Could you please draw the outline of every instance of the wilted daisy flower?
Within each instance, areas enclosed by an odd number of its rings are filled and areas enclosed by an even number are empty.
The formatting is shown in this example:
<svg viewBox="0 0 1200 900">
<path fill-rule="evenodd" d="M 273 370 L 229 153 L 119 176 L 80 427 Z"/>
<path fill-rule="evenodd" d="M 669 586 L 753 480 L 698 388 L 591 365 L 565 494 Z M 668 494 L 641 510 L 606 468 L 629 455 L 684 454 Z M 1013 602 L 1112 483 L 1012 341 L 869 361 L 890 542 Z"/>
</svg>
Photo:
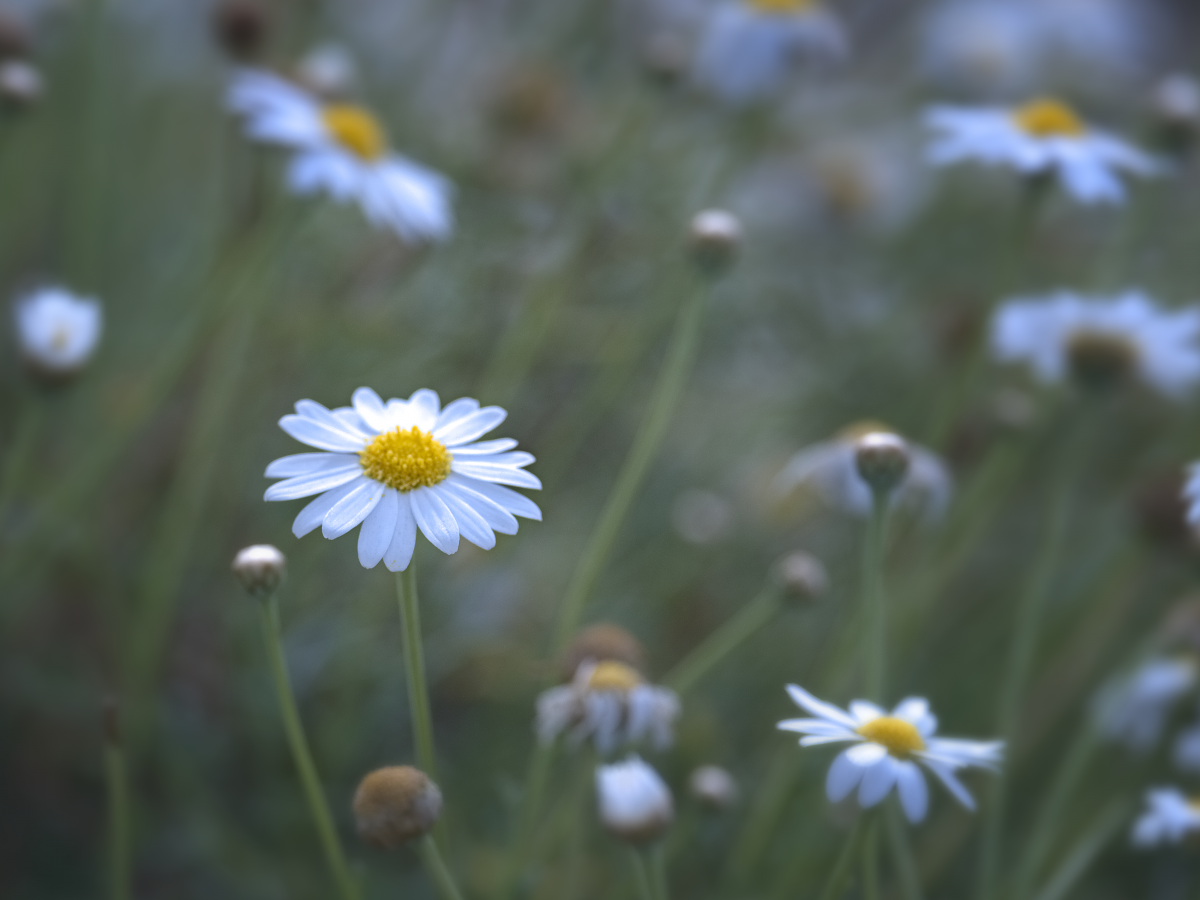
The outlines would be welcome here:
<svg viewBox="0 0 1200 900">
<path fill-rule="evenodd" d="M 923 698 L 907 698 L 889 714 L 868 701 L 855 701 L 848 712 L 823 702 L 797 686 L 789 685 L 787 689 L 795 703 L 818 718 L 783 720 L 776 727 L 806 735 L 800 742 L 801 746 L 846 742 L 855 743 L 836 757 L 827 775 L 826 792 L 831 802 L 839 802 L 857 787 L 859 804 L 865 808 L 877 805 L 896 787 L 907 818 L 914 823 L 924 819 L 928 805 L 928 788 L 917 762 L 929 769 L 967 809 L 975 809 L 974 801 L 956 775 L 957 770 L 971 766 L 994 770 L 1001 759 L 1004 743 L 936 738 L 937 721 Z"/>
<path fill-rule="evenodd" d="M 445 240 L 453 230 L 449 198 L 452 185 L 442 176 L 390 150 L 382 126 L 364 107 L 340 103 L 323 104 L 307 91 L 269 72 L 245 69 L 236 75 L 226 97 L 229 109 L 244 118 L 247 136 L 258 141 L 278 145 L 294 151 L 287 174 L 291 189 L 302 196 L 323 191 L 339 202 L 356 202 L 373 225 L 390 228 L 403 240 L 411 243 Z"/>
<path fill-rule="evenodd" d="M 785 495 L 802 486 L 811 486 L 829 506 L 857 516 L 869 516 L 873 506 L 872 488 L 860 473 L 857 458 L 861 442 L 882 435 L 898 438 L 890 428 L 873 422 L 863 422 L 848 427 L 831 440 L 816 443 L 797 452 L 775 479 L 774 488 L 779 494 Z M 941 459 L 929 450 L 908 442 L 902 442 L 908 453 L 908 468 L 891 496 L 894 504 L 916 510 L 927 519 L 938 518 L 944 511 L 951 495 L 951 479 L 948 469 Z"/>
<path fill-rule="evenodd" d="M 265 500 L 289 500 L 321 494 L 297 515 L 292 530 L 298 538 L 321 526 L 325 538 L 334 539 L 362 524 L 358 544 L 360 564 L 371 569 L 382 560 L 392 572 L 406 569 L 412 557 L 418 528 L 434 546 L 448 554 L 457 552 L 460 535 L 485 550 L 496 545 L 495 532 L 514 535 L 519 527 L 514 515 L 540 520 L 541 512 L 531 500 L 502 485 L 541 489 L 540 481 L 522 468 L 535 460 L 528 452 L 510 452 L 517 442 L 511 439 L 477 441 L 504 421 L 507 412 L 497 406 L 481 408 L 475 399 L 461 398 L 441 409 L 437 393 L 426 389 L 416 391 L 408 400 L 391 399 L 385 404 L 373 390 L 363 387 L 353 392 L 353 406 L 331 410 L 309 399 L 296 402 L 296 414 L 284 416 L 278 423 L 291 437 L 325 452 L 296 454 L 273 461 L 265 476 L 286 479 L 266 489 Z"/>
<path fill-rule="evenodd" d="M 1159 742 L 1169 714 L 1177 701 L 1195 689 L 1200 671 L 1196 659 L 1186 656 L 1171 658 L 1154 658 L 1143 663 L 1130 674 L 1107 685 L 1098 696 L 1095 707 L 1095 716 L 1098 730 L 1110 740 L 1120 743 L 1137 752 L 1148 752 Z"/>
<path fill-rule="evenodd" d="M 1039 380 L 1048 383 L 1061 382 L 1068 373 L 1086 385 L 1106 386 L 1132 375 L 1163 395 L 1177 399 L 1187 393 L 1200 378 L 1200 308 L 1163 311 L 1142 293 L 1130 292 L 1114 297 L 1085 297 L 1064 291 L 1042 298 L 1019 298 L 1005 302 L 994 316 L 991 328 L 991 345 L 999 361 L 1028 363 Z"/>
<path fill-rule="evenodd" d="M 935 133 L 928 151 L 928 160 L 937 165 L 974 162 L 1011 168 L 1027 176 L 1055 175 L 1074 198 L 1083 203 L 1120 203 L 1125 197 L 1121 174 L 1148 176 L 1156 173 L 1160 166 L 1148 155 L 1112 135 L 1092 129 L 1074 110 L 1055 99 L 1039 99 L 1016 108 L 982 108 L 936 107 L 927 112 L 926 121 Z"/>
<path fill-rule="evenodd" d="M 1137 846 L 1147 848 L 1165 844 L 1178 844 L 1187 836 L 1200 830 L 1200 805 L 1175 787 L 1149 789 L 1146 793 L 1145 798 L 1148 808 L 1136 822 L 1131 835 L 1133 843 Z"/>
<path fill-rule="evenodd" d="M 547 690 L 538 697 L 536 728 L 541 742 L 550 743 L 560 735 L 569 732 L 570 740 L 576 744 L 590 738 L 600 754 L 610 754 L 622 745 L 646 740 L 657 750 L 667 749 L 672 740 L 672 726 L 681 709 L 677 695 L 667 688 L 648 684 L 634 668 L 614 660 L 595 661 L 587 660 L 580 665 L 572 682 Z"/>
<path fill-rule="evenodd" d="M 710 15 L 703 31 L 694 63 L 696 81 L 726 102 L 741 104 L 766 98 L 781 88 L 793 71 L 796 60 L 804 57 L 825 60 L 842 56 L 846 48 L 845 35 L 839 20 L 816 0 L 728 0 L 717 5 Z"/>
<path fill-rule="evenodd" d="M 72 375 L 83 367 L 94 353 L 104 324 L 101 308 L 97 300 L 80 297 L 63 288 L 46 287 L 26 295 L 15 303 L 16 331 L 20 350 L 28 365 L 37 373 L 54 378 Z"/>
<path fill-rule="evenodd" d="M 595 777 L 600 820 L 605 828 L 616 837 L 634 843 L 645 843 L 655 840 L 666 831 L 674 817 L 673 799 L 670 790 L 655 770 L 635 755 L 631 755 L 623 762 L 596 767 Z"/>
</svg>

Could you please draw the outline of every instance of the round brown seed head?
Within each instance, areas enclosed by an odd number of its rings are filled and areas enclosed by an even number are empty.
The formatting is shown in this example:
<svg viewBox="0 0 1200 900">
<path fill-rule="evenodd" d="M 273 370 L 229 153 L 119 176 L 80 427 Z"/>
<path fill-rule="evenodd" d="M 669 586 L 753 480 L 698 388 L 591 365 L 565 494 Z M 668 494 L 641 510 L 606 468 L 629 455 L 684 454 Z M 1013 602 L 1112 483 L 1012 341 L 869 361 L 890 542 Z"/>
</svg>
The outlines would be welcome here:
<svg viewBox="0 0 1200 900">
<path fill-rule="evenodd" d="M 7 58 L 22 57 L 28 55 L 30 48 L 30 37 L 28 28 L 20 19 L 10 12 L 0 10 L 0 58 Z"/>
<path fill-rule="evenodd" d="M 797 551 L 788 555 L 778 562 L 776 569 L 776 576 L 788 599 L 800 605 L 807 605 L 820 600 L 829 588 L 829 578 L 826 569 L 819 559 L 803 551 Z"/>
<path fill-rule="evenodd" d="M 613 661 L 622 663 L 644 674 L 645 670 L 645 651 L 640 641 L 624 628 L 610 623 L 597 623 L 583 629 L 566 649 L 560 664 L 560 674 L 563 681 L 569 681 L 574 678 L 581 664 L 589 659 L 595 662 Z"/>
<path fill-rule="evenodd" d="M 286 574 L 286 558 L 280 550 L 270 545 L 253 545 L 240 550 L 232 563 L 232 570 L 249 593 L 257 597 L 268 596 L 278 589 Z"/>
<path fill-rule="evenodd" d="M 265 42 L 270 27 L 270 16 L 264 3 L 253 0 L 224 0 L 215 9 L 213 15 L 213 29 L 217 41 L 232 58 L 239 60 L 249 60 L 258 56 Z"/>
<path fill-rule="evenodd" d="M 440 789 L 421 770 L 408 766 L 392 766 L 378 769 L 368 774 L 361 782 L 353 799 L 353 809 L 360 837 L 369 844 L 386 849 L 395 849 L 428 833 L 439 818 L 443 803 Z"/>
<path fill-rule="evenodd" d="M 729 267 L 736 257 L 742 241 L 743 229 L 738 218 L 724 210 L 713 209 L 700 212 L 692 219 L 690 227 L 690 246 L 693 259 L 699 268 L 709 274 L 719 274 Z"/>
<path fill-rule="evenodd" d="M 873 432 L 860 437 L 855 443 L 855 462 L 858 473 L 877 495 L 887 496 L 902 483 L 907 474 L 910 463 L 910 455 L 906 442 L 898 435 L 888 432 Z"/>
</svg>

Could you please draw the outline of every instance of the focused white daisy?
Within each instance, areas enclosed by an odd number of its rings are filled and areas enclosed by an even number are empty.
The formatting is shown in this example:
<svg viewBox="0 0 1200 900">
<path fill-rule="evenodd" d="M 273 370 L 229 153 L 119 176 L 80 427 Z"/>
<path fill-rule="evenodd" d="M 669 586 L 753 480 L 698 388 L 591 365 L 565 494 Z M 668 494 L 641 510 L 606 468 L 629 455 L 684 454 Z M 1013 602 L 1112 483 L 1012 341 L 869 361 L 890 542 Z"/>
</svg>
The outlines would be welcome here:
<svg viewBox="0 0 1200 900">
<path fill-rule="evenodd" d="M 1113 297 L 1087 297 L 1064 291 L 1041 298 L 1018 298 L 1005 302 L 995 314 L 991 326 L 991 343 L 994 355 L 1002 362 L 1022 362 L 1029 365 L 1038 379 L 1046 383 L 1060 383 L 1069 373 L 1087 385 L 1106 386 L 1125 377 L 1135 377 L 1161 394 L 1179 400 L 1200 381 L 1200 308 L 1162 310 L 1144 294 L 1132 291 Z"/>
<path fill-rule="evenodd" d="M 518 442 L 511 439 L 477 440 L 505 420 L 507 413 L 497 406 L 481 408 L 475 399 L 461 398 L 441 408 L 437 393 L 426 389 L 416 391 L 408 400 L 391 399 L 385 404 L 376 392 L 363 386 L 354 392 L 351 406 L 331 410 L 309 399 L 295 403 L 296 414 L 282 417 L 280 427 L 295 439 L 325 452 L 296 454 L 273 461 L 266 470 L 266 477 L 286 479 L 266 489 L 266 501 L 290 500 L 320 494 L 297 515 L 292 530 L 300 538 L 320 526 L 326 539 L 338 538 L 361 524 L 358 543 L 359 561 L 368 569 L 383 561 L 390 571 L 406 570 L 412 557 L 418 528 L 435 547 L 450 555 L 458 550 L 460 535 L 485 550 L 496 545 L 495 533 L 516 534 L 516 515 L 540 521 L 542 512 L 531 500 L 503 485 L 540 489 L 540 479 L 522 469 L 535 460 L 526 452 L 511 452 Z"/>
<path fill-rule="evenodd" d="M 545 691 L 538 697 L 536 727 L 541 742 L 549 744 L 566 732 L 575 745 L 590 739 L 601 755 L 610 754 L 623 745 L 647 740 L 654 749 L 663 750 L 670 746 L 673 736 L 673 725 L 680 712 L 678 695 L 666 688 L 648 684 L 634 668 L 614 660 L 595 661 L 587 660 L 580 665 L 572 682 Z"/>
<path fill-rule="evenodd" d="M 80 370 L 88 361 L 96 349 L 103 327 L 103 318 L 100 305 L 95 299 L 80 297 L 61 287 L 44 287 L 19 299 L 14 307 L 16 332 L 20 351 L 30 367 L 40 374 L 52 377 L 66 377 Z"/>
<path fill-rule="evenodd" d="M 1097 728 L 1107 739 L 1121 744 L 1138 753 L 1146 753 L 1153 749 L 1161 740 L 1168 717 L 1179 700 L 1195 690 L 1200 678 L 1200 667 L 1192 656 L 1158 657 L 1145 661 L 1129 674 L 1108 684 L 1098 695 L 1094 709 Z"/>
<path fill-rule="evenodd" d="M 302 196 L 323 192 L 339 202 L 356 202 L 373 225 L 391 229 L 406 243 L 437 242 L 449 238 L 454 223 L 450 206 L 451 183 L 441 175 L 391 151 L 382 127 L 366 108 L 346 103 L 325 104 L 302 88 L 270 72 L 244 69 L 234 77 L 227 96 L 227 108 L 244 118 L 246 133 L 251 139 L 283 147 L 294 152 L 286 175 L 291 189 Z"/>
<path fill-rule="evenodd" d="M 773 485 L 777 494 L 784 496 L 804 486 L 812 487 L 828 506 L 862 518 L 870 515 L 873 505 L 873 491 L 860 472 L 856 460 L 860 443 L 877 435 L 896 435 L 889 427 L 873 422 L 862 422 L 847 427 L 832 439 L 811 445 L 798 452 L 775 478 Z M 892 495 L 892 504 L 916 511 L 927 519 L 936 519 L 944 512 L 952 492 L 952 480 L 946 464 L 933 452 L 905 440 L 908 457 L 908 468 Z"/>
<path fill-rule="evenodd" d="M 715 7 L 707 19 L 694 60 L 694 77 L 698 84 L 728 103 L 743 104 L 767 98 L 781 88 L 793 73 L 798 59 L 830 60 L 842 57 L 846 50 L 846 37 L 839 20 L 817 0 L 726 0 Z"/>
<path fill-rule="evenodd" d="M 804 747 L 821 744 L 851 742 L 855 745 L 837 755 L 827 775 L 826 792 L 831 802 L 839 802 L 858 787 L 858 802 L 865 809 L 880 803 L 895 787 L 908 820 L 915 823 L 924 820 L 928 806 L 928 788 L 917 762 L 929 769 L 966 808 L 973 810 L 976 804 L 955 773 L 965 767 L 978 767 L 995 771 L 1001 759 L 1004 745 L 1001 741 L 985 742 L 936 738 L 937 721 L 924 698 L 907 698 L 890 713 L 871 703 L 859 700 L 852 703 L 848 712 L 820 700 L 797 686 L 789 685 L 787 689 L 794 702 L 817 718 L 790 719 L 779 722 L 777 728 L 806 735 L 799 743 Z"/>
<path fill-rule="evenodd" d="M 1167 787 L 1147 790 L 1145 797 L 1148 809 L 1138 818 L 1133 828 L 1131 838 L 1136 846 L 1148 848 L 1165 844 L 1178 844 L 1188 836 L 1200 830 L 1200 804 L 1189 798 L 1177 788 Z"/>
<path fill-rule="evenodd" d="M 1160 172 L 1160 166 L 1152 157 L 1119 138 L 1091 128 L 1073 109 L 1055 99 L 1038 99 L 1017 108 L 983 108 L 935 107 L 927 112 L 926 122 L 935 133 L 926 155 L 935 166 L 971 162 L 1011 168 L 1026 176 L 1054 175 L 1075 199 L 1086 204 L 1123 202 L 1125 193 L 1121 175 L 1151 176 Z"/>
<path fill-rule="evenodd" d="M 670 790 L 655 770 L 634 754 L 621 763 L 597 766 L 595 778 L 600 819 L 605 828 L 617 837 L 632 843 L 646 843 L 659 837 L 666 831 L 674 817 L 673 799 Z"/>
</svg>

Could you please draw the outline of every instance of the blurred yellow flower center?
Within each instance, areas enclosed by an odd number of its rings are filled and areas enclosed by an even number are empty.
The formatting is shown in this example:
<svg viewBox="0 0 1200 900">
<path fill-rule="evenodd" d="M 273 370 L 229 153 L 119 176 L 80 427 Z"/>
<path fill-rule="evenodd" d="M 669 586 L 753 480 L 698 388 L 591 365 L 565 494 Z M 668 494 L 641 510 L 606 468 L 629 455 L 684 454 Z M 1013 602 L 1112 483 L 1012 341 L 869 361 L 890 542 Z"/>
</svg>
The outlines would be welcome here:
<svg viewBox="0 0 1200 900">
<path fill-rule="evenodd" d="M 856 729 L 856 733 L 871 742 L 884 746 L 892 756 L 903 759 L 915 752 L 925 750 L 925 744 L 916 727 L 906 720 L 885 716 L 873 720 Z"/>
<path fill-rule="evenodd" d="M 616 691 L 627 692 L 643 683 L 641 677 L 634 669 L 622 663 L 610 660 L 599 663 L 592 672 L 587 683 L 587 689 L 594 691 Z"/>
<path fill-rule="evenodd" d="M 1084 133 L 1086 128 L 1079 116 L 1068 106 L 1058 101 L 1049 99 L 1038 99 L 1019 108 L 1013 114 L 1018 126 L 1031 135 L 1038 137 L 1076 137 Z"/>
<path fill-rule="evenodd" d="M 751 6 L 760 11 L 771 13 L 796 13 L 810 8 L 815 5 L 816 0 L 749 0 Z"/>
<path fill-rule="evenodd" d="M 375 160 L 382 156 L 386 148 L 386 139 L 382 129 L 374 117 L 361 107 L 347 104 L 334 104 L 325 107 L 322 112 L 322 120 L 329 133 L 344 147 L 365 160 Z"/>
<path fill-rule="evenodd" d="M 441 442 L 434 439 L 431 434 L 414 426 L 409 430 L 398 429 L 380 434 L 359 455 L 363 471 L 366 476 L 402 492 L 407 492 L 420 487 L 431 487 L 443 481 L 451 472 L 452 455 Z"/>
</svg>

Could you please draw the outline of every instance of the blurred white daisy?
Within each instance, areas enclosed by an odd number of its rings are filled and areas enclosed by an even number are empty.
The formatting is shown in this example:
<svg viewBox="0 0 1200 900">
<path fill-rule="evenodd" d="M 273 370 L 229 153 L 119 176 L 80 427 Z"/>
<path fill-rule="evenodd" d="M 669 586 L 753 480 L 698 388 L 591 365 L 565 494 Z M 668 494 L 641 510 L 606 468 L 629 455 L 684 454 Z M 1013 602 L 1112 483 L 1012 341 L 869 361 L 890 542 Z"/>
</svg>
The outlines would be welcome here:
<svg viewBox="0 0 1200 900">
<path fill-rule="evenodd" d="M 815 0 L 724 0 L 713 9 L 704 27 L 694 61 L 694 76 L 698 84 L 726 102 L 743 104 L 767 98 L 781 88 L 793 73 L 797 59 L 831 60 L 843 56 L 846 50 L 845 33 L 837 17 Z"/>
<path fill-rule="evenodd" d="M 1132 831 L 1132 841 L 1136 846 L 1148 848 L 1165 844 L 1177 844 L 1191 834 L 1200 831 L 1200 805 L 1175 787 L 1148 789 L 1145 796 L 1148 809 L 1137 820 Z"/>
<path fill-rule="evenodd" d="M 976 162 L 1013 169 L 1026 176 L 1055 175 L 1074 198 L 1083 203 L 1122 203 L 1126 194 L 1120 175 L 1152 176 L 1161 168 L 1152 157 L 1115 136 L 1092 129 L 1073 109 L 1054 99 L 1040 99 L 1015 108 L 983 108 L 935 107 L 926 114 L 926 122 L 935 133 L 927 153 L 929 160 L 936 165 Z"/>
<path fill-rule="evenodd" d="M 451 185 L 443 176 L 391 151 L 380 123 L 363 107 L 341 103 L 325 104 L 298 86 L 270 72 L 244 69 L 235 76 L 226 98 L 229 109 L 244 118 L 246 133 L 251 139 L 288 148 L 293 152 L 287 175 L 291 189 L 301 196 L 323 192 L 339 202 L 356 202 L 373 225 L 389 228 L 408 243 L 440 241 L 449 237 L 453 226 L 450 204 Z"/>
<path fill-rule="evenodd" d="M 635 843 L 645 843 L 660 837 L 674 818 L 673 798 L 668 787 L 655 770 L 634 754 L 622 762 L 598 766 L 595 772 L 599 816 L 605 828 L 619 838 Z"/>
<path fill-rule="evenodd" d="M 1160 740 L 1170 712 L 1177 701 L 1196 688 L 1200 671 L 1196 660 L 1190 657 L 1160 658 L 1145 661 L 1131 673 L 1107 685 L 1098 696 L 1094 709 L 1097 728 L 1107 738 L 1140 753 L 1149 752 Z"/>
<path fill-rule="evenodd" d="M 816 443 L 800 450 L 774 479 L 774 490 L 782 497 L 803 486 L 812 487 L 825 503 L 834 508 L 861 517 L 869 516 L 873 506 L 872 489 L 860 474 L 856 461 L 857 452 L 861 441 L 875 435 L 896 435 L 891 429 L 878 423 L 862 422 L 848 427 L 831 440 Z M 927 519 L 935 519 L 943 513 L 950 500 L 952 483 L 948 468 L 938 456 L 925 448 L 905 441 L 908 455 L 908 469 L 899 485 L 891 495 L 895 505 L 912 509 Z"/>
<path fill-rule="evenodd" d="M 98 343 L 103 328 L 103 318 L 100 305 L 96 300 L 78 296 L 63 288 L 45 287 L 32 292 L 17 301 L 14 308 L 16 333 L 21 353 L 30 367 L 41 374 L 53 377 L 65 377 L 77 372 L 88 362 Z"/>
<path fill-rule="evenodd" d="M 580 665 L 572 682 L 545 691 L 538 697 L 536 728 L 542 743 L 551 743 L 561 734 L 569 732 L 570 740 L 576 744 L 590 738 L 599 753 L 606 756 L 625 744 L 647 740 L 655 750 L 663 750 L 671 745 L 673 724 L 680 711 L 679 699 L 672 690 L 646 683 L 636 669 L 615 660 L 599 661 L 587 660 Z"/>
<path fill-rule="evenodd" d="M 858 802 L 865 809 L 880 803 L 895 787 L 908 820 L 915 823 L 924 820 L 928 806 L 928 788 L 917 762 L 929 769 L 966 808 L 973 810 L 975 803 L 955 772 L 968 766 L 995 770 L 1002 757 L 1003 741 L 985 742 L 936 738 L 937 721 L 923 698 L 907 698 L 890 713 L 871 703 L 859 700 L 852 703 L 848 712 L 820 700 L 797 686 L 789 685 L 787 689 L 794 702 L 817 718 L 783 720 L 777 728 L 804 734 L 800 746 L 848 742 L 855 743 L 836 757 L 827 775 L 826 792 L 831 802 L 839 802 L 858 787 Z"/>
<path fill-rule="evenodd" d="M 1019 298 L 1005 302 L 992 318 L 991 345 L 998 361 L 1027 363 L 1039 380 L 1048 383 L 1060 383 L 1069 373 L 1087 384 L 1104 385 L 1131 375 L 1165 396 L 1181 399 L 1200 379 L 1200 308 L 1169 311 L 1158 308 L 1148 297 L 1135 291 L 1112 297 L 1084 297 L 1067 291 L 1040 298 Z"/>
<path fill-rule="evenodd" d="M 278 424 L 293 438 L 325 452 L 296 454 L 276 460 L 267 467 L 266 477 L 285 478 L 266 490 L 267 501 L 290 500 L 320 494 L 297 515 L 292 530 L 298 538 L 321 526 L 325 538 L 334 539 L 362 524 L 357 545 L 361 565 L 371 569 L 382 560 L 392 572 L 406 569 L 412 557 L 418 528 L 435 547 L 450 555 L 458 550 L 460 535 L 485 550 L 496 544 L 495 532 L 514 535 L 519 528 L 514 514 L 540 521 L 542 513 L 530 499 L 502 485 L 540 489 L 540 480 L 522 468 L 535 460 L 526 452 L 511 452 L 517 442 L 511 439 L 477 441 L 507 418 L 500 407 L 481 408 L 475 399 L 461 398 L 441 409 L 437 393 L 426 389 L 416 391 L 408 400 L 391 399 L 385 404 L 374 390 L 363 387 L 355 391 L 351 406 L 331 410 L 309 399 L 296 402 L 296 414 L 284 416 Z"/>
<path fill-rule="evenodd" d="M 1172 750 L 1172 758 L 1175 765 L 1179 770 L 1195 774 L 1200 773 L 1200 722 L 1190 726 L 1179 733 L 1174 742 Z"/>
</svg>

